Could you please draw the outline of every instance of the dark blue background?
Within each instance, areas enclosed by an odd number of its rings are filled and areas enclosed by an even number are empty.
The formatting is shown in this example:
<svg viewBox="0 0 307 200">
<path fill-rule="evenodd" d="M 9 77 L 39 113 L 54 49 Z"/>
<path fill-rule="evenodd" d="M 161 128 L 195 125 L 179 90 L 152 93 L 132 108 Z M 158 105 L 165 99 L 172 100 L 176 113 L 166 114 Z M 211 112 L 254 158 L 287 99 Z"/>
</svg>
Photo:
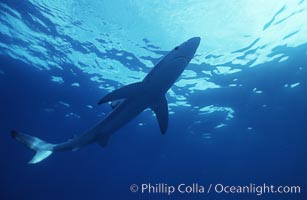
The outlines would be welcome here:
<svg viewBox="0 0 307 200">
<path fill-rule="evenodd" d="M 76 152 L 56 153 L 44 161 L 36 165 L 25 164 L 33 156 L 30 151 L 9 137 L 9 130 L 14 129 L 21 130 L 51 142 L 60 142 L 87 129 L 101 119 L 96 113 L 111 111 L 108 105 L 100 107 L 96 106 L 97 100 L 104 95 L 94 82 L 88 81 L 87 75 L 78 72 L 76 78 L 63 70 L 64 84 L 56 84 L 50 81 L 49 71 L 37 71 L 21 62 L 1 55 L 1 69 L 6 73 L 0 77 L 1 104 L 1 137 L 0 141 L 1 155 L 1 199 L 145 199 L 158 199 L 167 198 L 167 195 L 143 195 L 130 193 L 129 186 L 133 183 L 163 183 L 172 184 L 197 182 L 205 185 L 218 183 L 236 185 L 253 183 L 258 184 L 301 185 L 303 194 L 263 195 L 262 199 L 304 199 L 306 183 L 306 96 L 306 67 L 300 70 L 296 67 L 305 66 L 306 58 L 302 50 L 307 46 L 302 46 L 295 49 L 286 49 L 290 59 L 282 63 L 270 62 L 235 75 L 244 83 L 244 88 L 217 89 L 195 94 L 191 98 L 191 104 L 197 105 L 202 103 L 229 106 L 236 111 L 235 117 L 228 126 L 215 132 L 212 142 L 207 142 L 182 131 L 197 119 L 189 118 L 189 108 L 175 108 L 175 115 L 171 115 L 169 131 L 163 137 L 160 133 L 155 119 L 148 110 L 112 137 L 107 148 L 103 149 L 94 144 Z M 78 119 L 65 117 L 66 107 L 58 108 L 53 112 L 45 112 L 43 109 L 57 104 L 60 100 L 70 103 L 72 109 L 82 117 Z M 230 199 L 248 199 L 259 198 L 255 195 L 217 195 L 216 197 Z M 302 82 L 300 86 L 290 89 L 282 87 L 290 78 Z M 221 115 L 208 115 L 208 131 L 211 125 L 219 122 Z M 261 98 L 251 94 L 251 90 L 255 85 L 266 94 Z M 178 195 L 177 198 L 209 198 L 209 196 L 195 195 Z M 70 86 L 77 79 L 81 86 L 75 88 Z M 87 104 L 95 106 L 93 110 L 85 108 Z M 252 133 L 247 133 L 247 126 L 253 127 Z M 146 122 L 147 126 L 138 126 L 138 122 Z M 263 103 L 269 105 L 264 109 L 260 108 Z M 63 66 L 67 70 L 73 66 Z"/>
</svg>

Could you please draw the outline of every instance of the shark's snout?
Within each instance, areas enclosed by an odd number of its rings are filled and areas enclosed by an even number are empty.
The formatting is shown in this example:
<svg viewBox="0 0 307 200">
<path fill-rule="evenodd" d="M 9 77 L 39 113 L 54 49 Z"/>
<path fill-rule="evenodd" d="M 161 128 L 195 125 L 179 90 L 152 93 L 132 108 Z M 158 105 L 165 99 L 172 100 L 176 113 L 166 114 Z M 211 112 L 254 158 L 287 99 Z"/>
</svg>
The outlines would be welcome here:
<svg viewBox="0 0 307 200">
<path fill-rule="evenodd" d="M 199 45 L 201 40 L 201 38 L 200 37 L 194 37 L 188 40 L 189 45 L 193 46 L 196 50 Z"/>
</svg>

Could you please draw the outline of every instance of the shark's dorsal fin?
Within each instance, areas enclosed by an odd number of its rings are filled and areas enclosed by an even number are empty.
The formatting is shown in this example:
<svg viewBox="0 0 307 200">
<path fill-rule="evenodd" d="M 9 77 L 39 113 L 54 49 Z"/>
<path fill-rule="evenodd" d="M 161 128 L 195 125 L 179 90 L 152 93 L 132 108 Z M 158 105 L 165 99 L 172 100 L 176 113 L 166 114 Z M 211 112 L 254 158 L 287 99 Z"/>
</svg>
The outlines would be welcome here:
<svg viewBox="0 0 307 200">
<path fill-rule="evenodd" d="M 151 106 L 150 107 L 154 112 L 157 118 L 162 135 L 163 134 L 167 131 L 168 125 L 168 106 L 167 101 L 164 95 L 156 104 L 154 104 Z"/>
<path fill-rule="evenodd" d="M 141 82 L 136 82 L 138 83 L 133 83 L 129 85 L 123 86 L 123 87 L 112 92 L 107 95 L 101 99 L 98 103 L 98 104 L 102 104 L 103 103 L 120 99 L 126 99 L 130 97 L 131 96 L 135 96 L 138 94 L 142 93 L 143 89 L 143 83 Z"/>
</svg>

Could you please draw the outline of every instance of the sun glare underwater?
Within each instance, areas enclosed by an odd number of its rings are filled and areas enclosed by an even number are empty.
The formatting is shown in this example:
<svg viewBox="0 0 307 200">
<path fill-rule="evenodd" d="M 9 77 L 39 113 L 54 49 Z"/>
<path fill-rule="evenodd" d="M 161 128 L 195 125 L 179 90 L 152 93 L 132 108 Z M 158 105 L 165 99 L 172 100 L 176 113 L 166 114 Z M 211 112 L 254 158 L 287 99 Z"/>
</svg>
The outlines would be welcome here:
<svg viewBox="0 0 307 200">
<path fill-rule="evenodd" d="M 0 0 L 0 131 L 1 179 L 0 200 L 31 199 L 89 199 L 93 200 L 110 199 L 306 199 L 307 139 L 307 84 L 307 0 L 232 0 L 228 1 L 216 0 L 161 1 L 139 0 L 82 0 L 78 1 L 66 0 Z M 106 148 L 90 145 L 78 151 L 58 153 L 36 165 L 28 165 L 27 161 L 34 153 L 10 138 L 9 132 L 16 129 L 51 142 L 57 143 L 81 134 L 106 116 L 112 109 L 107 103 L 98 107 L 97 102 L 105 95 L 123 86 L 141 81 L 161 58 L 179 44 L 195 36 L 201 37 L 201 42 L 194 57 L 183 73 L 167 93 L 166 97 L 169 109 L 169 126 L 165 135 L 161 135 L 155 115 L 149 108 L 112 136 Z M 235 185 L 265 184 L 278 186 L 293 185 L 301 186 L 300 194 L 287 194 L 215 193 L 175 193 L 171 195 L 159 192 L 131 192 L 131 185 L 155 184 L 178 185 L 182 183 L 189 185 L 198 184 L 207 187 L 211 184 Z"/>
</svg>

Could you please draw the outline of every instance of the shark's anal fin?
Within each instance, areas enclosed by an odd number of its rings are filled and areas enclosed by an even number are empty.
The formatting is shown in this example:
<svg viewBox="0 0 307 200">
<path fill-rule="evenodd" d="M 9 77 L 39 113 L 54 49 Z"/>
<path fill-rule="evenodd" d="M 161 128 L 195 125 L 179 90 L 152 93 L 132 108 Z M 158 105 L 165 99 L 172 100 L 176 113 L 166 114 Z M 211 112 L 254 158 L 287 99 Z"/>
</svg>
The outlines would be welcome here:
<svg viewBox="0 0 307 200">
<path fill-rule="evenodd" d="M 167 101 L 164 95 L 156 104 L 154 104 L 150 107 L 154 112 L 157 118 L 162 135 L 163 133 L 164 135 L 167 130 L 168 126 L 168 120 L 169 116 L 168 111 L 168 106 Z"/>
<path fill-rule="evenodd" d="M 97 144 L 98 144 L 102 147 L 106 147 L 108 143 L 110 136 L 108 135 L 104 135 L 100 136 L 100 137 L 96 139 Z"/>
<path fill-rule="evenodd" d="M 143 89 L 143 84 L 142 82 L 138 82 L 129 85 L 123 86 L 123 87 L 112 92 L 107 95 L 101 99 L 98 103 L 99 104 L 100 104 L 111 101 L 122 99 L 126 99 L 132 96 L 137 96 L 137 94 L 142 93 Z"/>
</svg>

